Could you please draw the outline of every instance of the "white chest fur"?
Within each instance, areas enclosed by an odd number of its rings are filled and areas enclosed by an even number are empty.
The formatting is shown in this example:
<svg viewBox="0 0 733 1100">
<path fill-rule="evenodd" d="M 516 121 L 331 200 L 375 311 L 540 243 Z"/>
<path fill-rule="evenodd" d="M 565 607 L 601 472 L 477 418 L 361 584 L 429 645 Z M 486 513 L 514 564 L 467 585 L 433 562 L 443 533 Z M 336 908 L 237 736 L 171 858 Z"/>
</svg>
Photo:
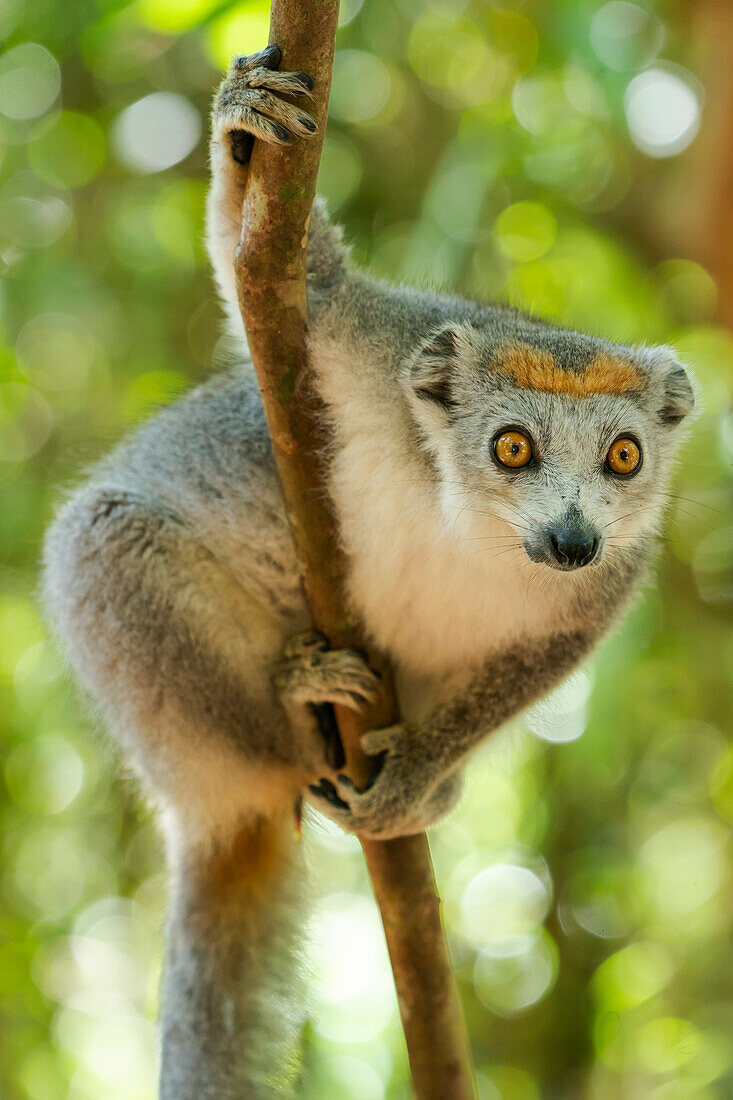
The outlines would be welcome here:
<svg viewBox="0 0 733 1100">
<path fill-rule="evenodd" d="M 350 566 L 350 594 L 376 644 L 390 652 L 396 664 L 412 675 L 443 678 L 485 660 L 490 654 L 522 640 L 551 632 L 557 609 L 557 590 L 530 560 L 506 524 L 486 525 L 481 532 L 491 537 L 470 542 L 459 524 L 447 520 L 434 482 L 426 474 L 423 459 L 407 443 L 394 407 L 395 393 L 350 365 L 344 349 L 324 341 L 311 350 L 322 394 L 335 413 L 340 446 L 332 462 L 330 485 Z M 456 517 L 462 505 L 457 497 Z"/>
<path fill-rule="evenodd" d="M 421 483 L 416 471 L 396 466 L 387 453 L 358 456 L 359 445 L 353 440 L 340 455 L 333 472 L 333 490 L 341 520 L 344 539 L 351 562 L 350 585 L 352 598 L 378 643 L 389 650 L 399 662 L 419 672 L 441 675 L 467 666 L 512 643 L 548 631 L 551 600 L 544 597 L 541 582 L 521 546 L 498 523 L 488 538 L 473 542 L 448 525 L 431 488 Z"/>
</svg>

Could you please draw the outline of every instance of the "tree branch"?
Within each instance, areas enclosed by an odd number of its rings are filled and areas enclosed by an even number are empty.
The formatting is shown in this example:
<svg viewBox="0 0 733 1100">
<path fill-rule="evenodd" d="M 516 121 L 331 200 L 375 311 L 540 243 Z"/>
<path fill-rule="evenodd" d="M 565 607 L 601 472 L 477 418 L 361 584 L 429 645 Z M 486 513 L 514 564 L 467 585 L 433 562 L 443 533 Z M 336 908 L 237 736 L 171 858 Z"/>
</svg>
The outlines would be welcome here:
<svg viewBox="0 0 733 1100">
<path fill-rule="evenodd" d="M 255 142 L 243 210 L 242 236 L 236 262 L 240 306 L 261 391 L 286 506 L 304 571 L 303 584 L 314 622 L 338 646 L 356 640 L 341 602 L 343 564 L 336 544 L 334 519 L 324 488 L 316 402 L 308 386 L 305 347 L 306 320 L 306 238 L 326 121 L 339 0 L 272 0 L 270 40 L 282 50 L 284 70 L 304 70 L 315 78 L 315 114 L 320 130 L 313 140 L 296 142 L 286 150 Z M 474 1095 L 467 1038 L 444 940 L 427 839 L 424 835 L 382 842 L 361 840 L 387 938 L 416 1094 L 420 1100 L 470 1100 Z M 397 715 L 393 693 L 385 710 L 360 721 L 341 707 L 336 712 L 351 774 L 357 780 L 365 775 L 365 762 L 358 748 L 363 729 L 385 724 Z"/>
</svg>

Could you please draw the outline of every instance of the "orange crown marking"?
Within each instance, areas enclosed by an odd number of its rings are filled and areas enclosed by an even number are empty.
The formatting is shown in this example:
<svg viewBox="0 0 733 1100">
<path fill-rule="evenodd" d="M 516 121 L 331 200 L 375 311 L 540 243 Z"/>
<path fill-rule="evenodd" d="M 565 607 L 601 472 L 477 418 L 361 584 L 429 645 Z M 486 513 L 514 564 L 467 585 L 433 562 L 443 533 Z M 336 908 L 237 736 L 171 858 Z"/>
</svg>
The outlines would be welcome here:
<svg viewBox="0 0 733 1100">
<path fill-rule="evenodd" d="M 643 386 L 643 379 L 633 365 L 612 354 L 598 354 L 580 374 L 564 369 L 550 352 L 518 344 L 508 344 L 500 349 L 493 364 L 494 368 L 510 375 L 517 386 L 548 393 L 561 394 L 576 397 L 586 397 L 598 394 L 610 394 L 617 395 L 640 390 Z"/>
</svg>

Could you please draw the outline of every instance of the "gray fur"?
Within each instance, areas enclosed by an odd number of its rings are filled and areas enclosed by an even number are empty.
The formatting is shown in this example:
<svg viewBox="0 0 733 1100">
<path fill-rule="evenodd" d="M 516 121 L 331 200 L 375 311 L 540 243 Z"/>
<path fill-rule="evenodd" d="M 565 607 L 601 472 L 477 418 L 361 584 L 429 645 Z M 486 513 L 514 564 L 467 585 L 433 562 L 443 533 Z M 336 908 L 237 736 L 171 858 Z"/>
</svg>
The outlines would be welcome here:
<svg viewBox="0 0 733 1100">
<path fill-rule="evenodd" d="M 273 891 L 268 883 L 255 883 L 238 891 L 236 857 L 225 870 L 230 888 L 226 895 L 212 894 L 211 884 L 202 881 L 201 870 L 223 853 L 190 853 L 174 869 L 166 933 L 167 951 L 161 989 L 161 1100 L 268 1100 L 292 1093 L 298 1072 L 299 1035 L 304 1021 L 304 992 L 299 963 L 300 929 L 304 904 L 302 853 L 293 847 L 277 869 L 277 889 Z M 262 821 L 253 831 L 271 829 L 274 825 Z"/>
<path fill-rule="evenodd" d="M 627 605 L 642 576 L 660 519 L 681 421 L 695 400 L 687 375 L 669 350 L 622 348 L 497 307 L 382 284 L 352 267 L 341 236 L 317 201 L 309 232 L 309 357 L 330 430 L 329 485 L 349 566 L 346 593 L 352 613 L 394 666 L 404 724 L 365 735 L 365 751 L 382 756 L 382 770 L 366 792 L 327 770 L 323 737 L 307 703 L 337 702 L 360 707 L 379 687 L 357 650 L 330 654 L 307 630 L 308 617 L 259 397 L 244 345 L 239 365 L 162 412 L 99 465 L 60 511 L 45 543 L 45 601 L 81 681 L 101 705 L 150 795 L 160 807 L 174 884 L 163 1002 L 164 1099 L 262 1097 L 284 1089 L 270 1078 L 294 1031 L 273 1018 L 290 982 L 287 951 L 298 901 L 286 845 L 280 875 L 244 886 L 235 905 L 211 893 L 206 873 L 246 835 L 281 831 L 308 784 L 313 802 L 349 829 L 383 837 L 419 830 L 445 814 L 459 794 L 464 761 L 478 741 L 558 683 L 586 655 Z M 214 103 L 208 248 L 234 333 L 242 340 L 232 265 L 246 177 L 247 133 L 276 142 L 309 131 L 307 116 L 278 96 L 308 92 L 307 77 L 275 72 L 272 50 L 235 62 Z M 645 384 L 634 394 L 573 398 L 520 388 L 494 368 L 496 351 L 509 340 L 551 352 L 566 369 L 581 374 L 599 353 L 620 355 L 637 365 Z M 570 574 L 549 570 L 538 555 L 550 525 L 569 513 L 598 530 L 604 543 L 595 562 Z M 535 440 L 538 461 L 530 470 L 499 469 L 490 441 L 506 425 L 523 426 Z M 630 481 L 615 481 L 602 466 L 609 444 L 621 432 L 633 432 L 644 446 L 644 468 Z"/>
</svg>

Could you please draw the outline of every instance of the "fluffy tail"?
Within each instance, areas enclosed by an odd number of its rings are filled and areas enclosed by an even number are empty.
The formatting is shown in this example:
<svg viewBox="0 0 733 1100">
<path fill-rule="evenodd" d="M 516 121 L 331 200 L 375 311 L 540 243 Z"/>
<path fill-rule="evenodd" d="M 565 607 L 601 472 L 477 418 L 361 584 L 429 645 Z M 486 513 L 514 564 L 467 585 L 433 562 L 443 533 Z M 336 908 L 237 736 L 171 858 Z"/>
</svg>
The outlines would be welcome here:
<svg viewBox="0 0 733 1100">
<path fill-rule="evenodd" d="M 303 862 L 291 819 L 259 819 L 241 827 L 234 839 L 213 848 L 172 851 L 173 886 L 168 924 L 168 951 L 163 975 L 161 1100 L 268 1100 L 292 1095 L 297 1078 L 298 1037 L 303 1021 L 303 1002 L 296 947 L 302 936 L 304 897 Z"/>
</svg>

